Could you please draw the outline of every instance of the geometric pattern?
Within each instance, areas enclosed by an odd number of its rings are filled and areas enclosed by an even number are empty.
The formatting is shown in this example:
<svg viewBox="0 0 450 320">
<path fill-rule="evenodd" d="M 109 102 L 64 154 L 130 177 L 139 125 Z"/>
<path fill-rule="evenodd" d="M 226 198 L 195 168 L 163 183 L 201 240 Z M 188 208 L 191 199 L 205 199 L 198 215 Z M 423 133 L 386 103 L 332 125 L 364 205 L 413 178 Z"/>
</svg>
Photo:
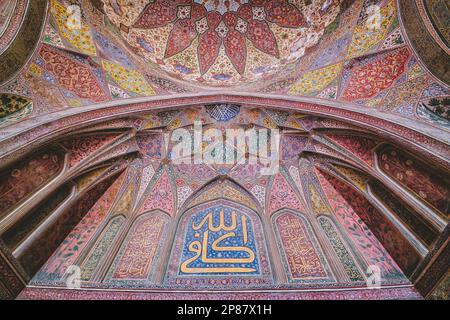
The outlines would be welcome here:
<svg viewBox="0 0 450 320">
<path fill-rule="evenodd" d="M 108 1 L 102 0 L 107 17 L 120 31 L 122 36 L 140 55 L 182 78 L 200 82 L 217 83 L 236 83 L 243 78 L 255 79 L 265 72 L 273 72 L 271 65 L 279 64 L 283 65 L 304 55 L 306 49 L 317 44 L 326 27 L 334 21 L 340 10 L 340 1 L 324 4 L 310 3 L 307 11 L 303 9 L 304 5 L 285 0 L 263 1 L 258 0 L 238 1 L 163 1 L 159 0 L 148 3 L 144 2 L 134 6 L 123 4 L 113 4 Z M 305 17 L 303 12 L 320 10 L 322 14 Z M 298 40 L 299 32 L 311 33 L 313 36 Z"/>
<path fill-rule="evenodd" d="M 189 207 L 193 207 L 203 203 L 222 198 L 231 200 L 237 203 L 243 204 L 247 207 L 255 210 L 256 211 L 258 210 L 256 205 L 252 198 L 246 193 L 236 186 L 228 181 L 225 181 L 225 183 L 218 183 L 203 192 L 195 198 L 189 203 Z"/>
</svg>

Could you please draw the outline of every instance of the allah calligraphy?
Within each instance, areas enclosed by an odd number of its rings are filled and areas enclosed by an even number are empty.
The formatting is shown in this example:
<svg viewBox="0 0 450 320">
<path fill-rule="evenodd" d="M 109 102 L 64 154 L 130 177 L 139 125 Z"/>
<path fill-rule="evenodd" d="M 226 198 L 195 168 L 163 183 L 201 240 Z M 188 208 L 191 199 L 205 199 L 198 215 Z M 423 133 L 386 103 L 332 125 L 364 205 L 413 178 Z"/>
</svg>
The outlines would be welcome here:
<svg viewBox="0 0 450 320">
<path fill-rule="evenodd" d="M 255 274 L 259 274 L 259 268 L 256 248 L 251 220 L 244 214 L 231 208 L 223 206 L 219 206 L 201 212 L 192 217 L 187 230 L 180 269 L 181 274 Z"/>
</svg>

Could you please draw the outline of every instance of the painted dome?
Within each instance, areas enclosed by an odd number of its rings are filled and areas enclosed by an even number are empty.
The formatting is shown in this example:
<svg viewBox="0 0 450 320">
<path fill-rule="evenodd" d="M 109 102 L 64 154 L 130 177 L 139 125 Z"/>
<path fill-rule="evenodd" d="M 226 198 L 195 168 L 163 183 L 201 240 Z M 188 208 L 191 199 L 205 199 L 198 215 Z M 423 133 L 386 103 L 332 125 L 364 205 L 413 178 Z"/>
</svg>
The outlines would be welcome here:
<svg viewBox="0 0 450 320">
<path fill-rule="evenodd" d="M 332 299 L 449 299 L 450 157 L 450 66 L 445 25 L 450 14 L 445 0 L 273 0 L 210 1 L 171 0 L 0 0 L 0 299 L 198 299 L 203 300 L 252 299 L 269 300 Z"/>
<path fill-rule="evenodd" d="M 263 77 L 267 78 L 305 55 L 307 49 L 316 45 L 320 40 L 326 29 L 336 18 L 340 11 L 340 1 L 313 1 L 309 4 L 299 0 L 294 1 L 278 0 L 274 1 L 260 0 L 182 0 L 166 1 L 162 0 L 150 1 L 106 1 L 102 0 L 107 17 L 120 31 L 122 38 L 142 57 L 174 76 L 186 80 L 213 86 L 233 85 L 254 81 Z"/>
</svg>

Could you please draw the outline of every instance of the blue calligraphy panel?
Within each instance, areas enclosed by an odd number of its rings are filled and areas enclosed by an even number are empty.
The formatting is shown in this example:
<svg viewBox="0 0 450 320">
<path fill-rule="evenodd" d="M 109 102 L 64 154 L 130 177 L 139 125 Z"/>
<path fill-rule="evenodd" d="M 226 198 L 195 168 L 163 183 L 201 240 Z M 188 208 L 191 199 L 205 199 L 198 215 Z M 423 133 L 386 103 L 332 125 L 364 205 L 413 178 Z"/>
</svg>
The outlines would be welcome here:
<svg viewBox="0 0 450 320">
<path fill-rule="evenodd" d="M 254 231 L 251 219 L 243 213 L 233 208 L 224 206 L 216 206 L 200 212 L 192 216 L 188 223 L 182 254 L 179 275 L 260 275 L 259 259 L 254 236 Z"/>
</svg>

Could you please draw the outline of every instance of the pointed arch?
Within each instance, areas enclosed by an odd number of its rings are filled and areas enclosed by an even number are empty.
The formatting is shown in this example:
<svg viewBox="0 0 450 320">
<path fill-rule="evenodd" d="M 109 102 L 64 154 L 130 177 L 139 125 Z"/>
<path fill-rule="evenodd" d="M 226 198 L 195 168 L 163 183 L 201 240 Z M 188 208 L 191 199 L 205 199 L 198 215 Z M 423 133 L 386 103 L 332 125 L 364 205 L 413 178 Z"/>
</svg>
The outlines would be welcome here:
<svg viewBox="0 0 450 320">
<path fill-rule="evenodd" d="M 224 179 L 220 177 L 216 177 L 216 178 L 207 183 L 200 189 L 189 197 L 179 211 L 183 212 L 198 205 L 212 201 L 222 199 L 227 199 L 246 206 L 252 209 L 260 215 L 263 213 L 263 209 L 254 195 L 249 192 L 236 181 L 228 177 Z"/>
</svg>

